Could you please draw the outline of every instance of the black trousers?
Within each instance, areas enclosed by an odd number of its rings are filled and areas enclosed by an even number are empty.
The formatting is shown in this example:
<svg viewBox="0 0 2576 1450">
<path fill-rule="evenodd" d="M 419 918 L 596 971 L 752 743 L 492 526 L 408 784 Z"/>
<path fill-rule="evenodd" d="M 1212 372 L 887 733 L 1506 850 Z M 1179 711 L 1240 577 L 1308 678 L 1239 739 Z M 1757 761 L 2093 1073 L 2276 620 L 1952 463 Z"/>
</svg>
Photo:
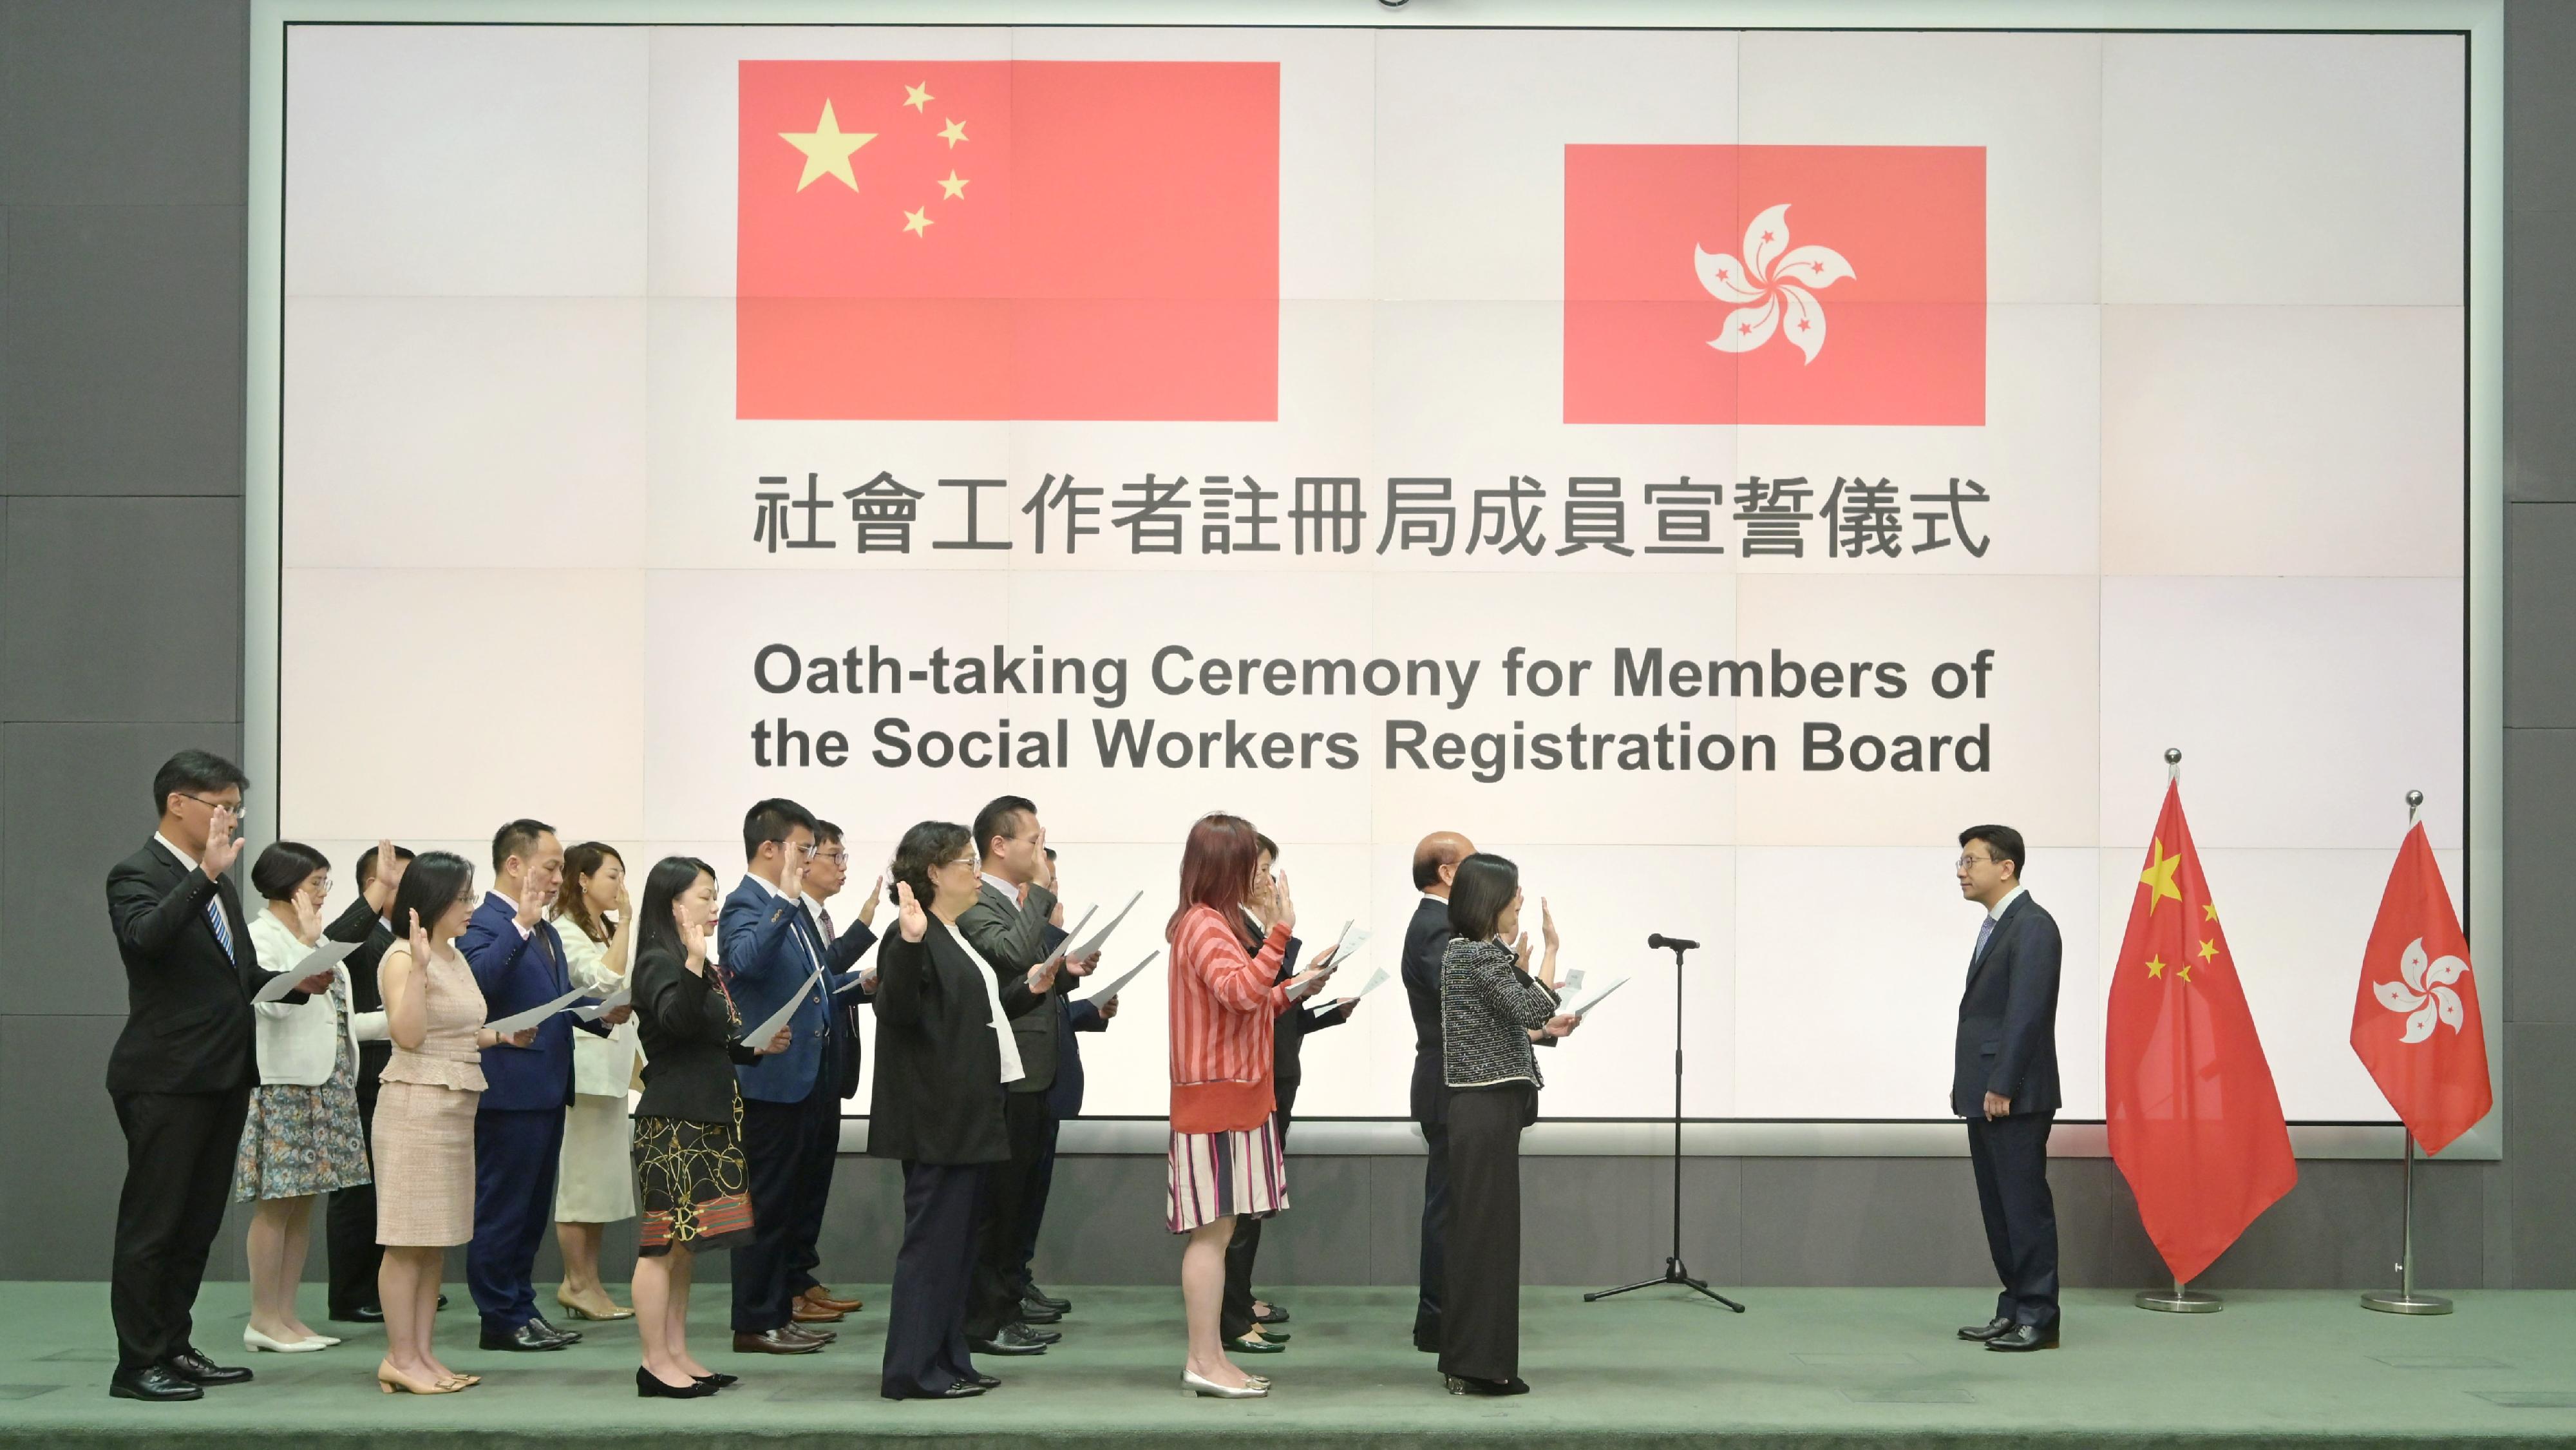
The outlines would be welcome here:
<svg viewBox="0 0 2576 1450">
<path fill-rule="evenodd" d="M 1439 1362 L 1442 1373 L 1499 1381 L 1517 1377 L 1518 1299 L 1521 1252 L 1521 1204 L 1518 1145 L 1522 1129 L 1532 1116 L 1535 1089 L 1527 1084 L 1452 1092 L 1448 1114 L 1450 1206 Z"/>
<path fill-rule="evenodd" d="M 2046 1175 L 2046 1149 L 2054 1114 L 2029 1114 L 1992 1119 L 1967 1119 L 1969 1143 L 1982 1216 L 1993 1262 L 2002 1285 L 1995 1317 L 2021 1324 L 2052 1326 L 2059 1318 L 2059 1259 L 2052 1196 Z"/>
<path fill-rule="evenodd" d="M 1446 1291 L 1446 1244 L 1450 1219 L 1450 1128 L 1446 1122 L 1422 1124 L 1427 1150 L 1424 1175 L 1424 1195 L 1420 1231 L 1419 1288 L 1413 1339 L 1417 1351 L 1438 1353 L 1442 1347 L 1443 1297 Z"/>
<path fill-rule="evenodd" d="M 1023 1297 L 1034 1287 L 1032 1265 L 1046 1210 L 1050 1199 L 1062 1119 L 1049 1112 L 1044 1125 L 1042 1144 L 1032 1176 L 1029 1197 L 1030 1208 L 1025 1217 L 1017 1252 L 1018 1285 Z"/>
<path fill-rule="evenodd" d="M 904 1162 L 904 1229 L 894 1268 L 887 1312 L 880 1395 L 888 1399 L 934 1396 L 974 1373 L 965 1332 L 967 1301 L 976 1256 L 979 1203 L 986 1185 L 987 1165 L 943 1165 Z"/>
<path fill-rule="evenodd" d="M 372 1182 L 331 1192 L 326 1211 L 325 1234 L 328 1269 L 327 1313 L 333 1319 L 351 1319 L 361 1309 L 379 1309 L 378 1275 L 383 1250 L 376 1240 L 376 1201 Z M 359 1114 L 372 1175 L 372 1118 L 380 1088 L 381 1063 L 367 1062 L 364 1047 L 356 1086 Z"/>
<path fill-rule="evenodd" d="M 1024 1229 L 1034 1209 L 1038 1167 L 1045 1148 L 1047 1124 L 1051 1121 L 1042 1093 L 1005 1093 L 1004 1122 L 1009 1152 L 1008 1161 L 990 1165 L 984 1190 L 965 1332 L 970 1338 L 989 1339 L 1020 1318 Z"/>
<path fill-rule="evenodd" d="M 1252 1281 L 1264 1220 L 1245 1216 L 1237 1216 L 1233 1235 L 1227 1247 L 1225 1287 L 1220 1309 L 1221 1336 L 1231 1340 L 1246 1334 L 1255 1323 Z M 1284 1158 L 1297 1090 L 1295 1083 L 1274 1084 L 1275 1105 L 1274 1124 Z"/>
<path fill-rule="evenodd" d="M 819 1285 L 819 1243 L 837 1162 L 840 1122 L 840 1102 L 827 1092 L 820 1111 L 811 1114 L 805 1125 L 808 1138 L 800 1149 L 792 1234 L 786 1257 L 786 1285 L 792 1311 L 794 1298 Z M 837 1072 L 826 1075 L 837 1084 Z"/>
<path fill-rule="evenodd" d="M 794 1103 L 744 1099 L 743 1130 L 747 1184 L 753 1216 L 751 1239 L 733 1251 L 730 1324 L 736 1333 L 762 1334 L 790 1323 L 796 1289 L 791 1287 L 796 1246 L 805 1239 L 805 1215 L 820 1202 L 814 1175 L 823 1174 L 822 1192 L 827 1192 L 832 1157 L 818 1148 L 837 1125 L 837 1100 L 820 1072 L 807 1097 Z"/>
<path fill-rule="evenodd" d="M 118 1369 L 137 1370 L 170 1358 L 191 1348 L 192 1312 L 212 1245 L 221 1227 L 251 1091 L 247 1085 L 218 1093 L 121 1093 L 111 1095 L 127 1147 L 127 1165 L 118 1207 L 111 1274 L 111 1311 L 119 1343 Z"/>
</svg>

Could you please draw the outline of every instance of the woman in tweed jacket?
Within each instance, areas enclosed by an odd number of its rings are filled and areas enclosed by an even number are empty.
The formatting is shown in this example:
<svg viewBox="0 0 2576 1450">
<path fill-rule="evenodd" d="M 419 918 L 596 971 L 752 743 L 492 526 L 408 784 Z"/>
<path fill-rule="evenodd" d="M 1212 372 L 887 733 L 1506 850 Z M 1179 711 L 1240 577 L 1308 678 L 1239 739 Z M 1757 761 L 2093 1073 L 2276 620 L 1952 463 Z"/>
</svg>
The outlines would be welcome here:
<svg viewBox="0 0 2576 1450">
<path fill-rule="evenodd" d="M 1580 1018 L 1559 1010 L 1556 982 L 1557 933 L 1542 901 L 1543 956 L 1536 980 L 1528 974 L 1514 945 L 1522 900 L 1516 865 L 1498 856 L 1477 853 L 1459 863 L 1450 896 L 1450 922 L 1459 935 L 1444 952 L 1441 987 L 1445 1081 L 1451 1090 L 1449 1113 L 1451 1208 L 1440 1366 L 1452 1394 L 1502 1395 L 1526 1393 L 1530 1387 L 1517 1376 L 1520 1231 L 1519 1134 L 1536 1116 L 1536 1094 L 1542 1083 L 1532 1044 L 1571 1033 Z"/>
</svg>

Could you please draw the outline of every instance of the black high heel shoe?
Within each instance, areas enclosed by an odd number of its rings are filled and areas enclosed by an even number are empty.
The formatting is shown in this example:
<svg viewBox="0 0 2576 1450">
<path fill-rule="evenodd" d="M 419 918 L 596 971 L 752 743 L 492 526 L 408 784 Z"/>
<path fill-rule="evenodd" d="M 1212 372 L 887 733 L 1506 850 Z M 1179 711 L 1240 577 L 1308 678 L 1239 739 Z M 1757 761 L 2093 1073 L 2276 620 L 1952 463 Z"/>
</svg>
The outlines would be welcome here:
<svg viewBox="0 0 2576 1450">
<path fill-rule="evenodd" d="M 707 1375 L 692 1377 L 698 1384 L 709 1387 L 714 1390 L 722 1390 L 740 1382 L 739 1377 L 728 1373 L 715 1372 Z"/>
<path fill-rule="evenodd" d="M 695 1381 L 687 1387 L 673 1387 L 661 1381 L 647 1368 L 639 1366 L 636 1375 L 638 1397 L 649 1398 L 691 1399 L 713 1395 L 717 1389 L 716 1385 L 703 1381 Z"/>
<path fill-rule="evenodd" d="M 1530 1385 L 1517 1377 L 1499 1381 L 1456 1375 L 1444 1376 L 1448 1392 L 1453 1395 L 1494 1396 L 1509 1396 L 1529 1393 Z"/>
</svg>

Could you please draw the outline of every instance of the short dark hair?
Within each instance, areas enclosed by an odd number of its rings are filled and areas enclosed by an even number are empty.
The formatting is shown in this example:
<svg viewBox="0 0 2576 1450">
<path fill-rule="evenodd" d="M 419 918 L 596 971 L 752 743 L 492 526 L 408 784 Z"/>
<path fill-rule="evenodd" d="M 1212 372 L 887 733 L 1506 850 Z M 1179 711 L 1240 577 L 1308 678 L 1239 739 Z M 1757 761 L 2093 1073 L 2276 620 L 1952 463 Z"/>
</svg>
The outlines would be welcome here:
<svg viewBox="0 0 2576 1450">
<path fill-rule="evenodd" d="M 494 835 L 492 849 L 492 865 L 496 873 L 511 856 L 523 854 L 543 835 L 554 833 L 555 827 L 532 818 L 517 818 L 503 825 Z"/>
<path fill-rule="evenodd" d="M 406 938 L 411 928 L 411 914 L 418 913 L 421 930 L 431 932 L 439 919 L 470 890 L 473 874 L 471 864 L 456 853 L 433 850 L 419 854 L 405 871 L 387 916 L 396 938 Z"/>
<path fill-rule="evenodd" d="M 843 829 L 835 823 L 818 818 L 812 824 L 817 846 L 836 844 L 844 840 Z"/>
<path fill-rule="evenodd" d="M 755 857 L 763 844 L 774 841 L 784 842 L 797 825 L 816 833 L 817 825 L 815 817 L 797 802 L 782 798 L 769 798 L 757 802 L 747 811 L 743 824 L 743 841 L 746 861 Z"/>
<path fill-rule="evenodd" d="M 257 859 L 251 871 L 251 884 L 265 901 L 290 900 L 313 874 L 330 869 L 328 860 L 315 848 L 297 841 L 281 840 L 266 847 Z"/>
<path fill-rule="evenodd" d="M 166 813 L 170 796 L 177 793 L 218 790 L 233 787 L 248 790 L 250 780 L 239 767 L 223 757 L 199 749 L 182 749 L 167 760 L 155 774 L 153 803 L 156 817 Z"/>
<path fill-rule="evenodd" d="M 2025 874 L 2026 845 L 2023 836 L 2016 830 L 2008 826 L 1990 824 L 1973 826 L 1959 833 L 1959 844 L 1963 849 L 1972 842 L 1984 842 L 1994 860 L 2011 862 L 2016 881 Z"/>
<path fill-rule="evenodd" d="M 371 845 L 358 857 L 354 867 L 358 888 L 362 891 L 374 883 L 378 857 L 378 849 Z M 397 861 L 408 862 L 416 859 L 416 853 L 409 848 L 396 845 L 394 851 Z"/>
<path fill-rule="evenodd" d="M 1264 833 L 1256 832 L 1256 849 L 1258 853 L 1270 856 L 1275 863 L 1281 854 L 1278 844 Z"/>
<path fill-rule="evenodd" d="M 1497 855 L 1477 852 L 1459 861 L 1451 886 L 1448 911 L 1451 927 L 1462 939 L 1485 942 L 1496 934 L 1500 915 L 1510 906 L 1519 888 L 1517 864 Z"/>
<path fill-rule="evenodd" d="M 897 846 L 890 869 L 893 881 L 910 886 L 916 901 L 927 911 L 935 892 L 929 878 L 932 869 L 954 858 L 959 849 L 970 844 L 970 833 L 966 827 L 949 822 L 923 821 L 910 828 Z"/>
<path fill-rule="evenodd" d="M 1035 817 L 1038 808 L 1026 797 L 1005 794 L 990 801 L 977 814 L 972 827 L 974 848 L 979 856 L 985 855 L 994 836 L 1007 834 L 1016 827 L 1018 816 L 1024 813 Z"/>
</svg>

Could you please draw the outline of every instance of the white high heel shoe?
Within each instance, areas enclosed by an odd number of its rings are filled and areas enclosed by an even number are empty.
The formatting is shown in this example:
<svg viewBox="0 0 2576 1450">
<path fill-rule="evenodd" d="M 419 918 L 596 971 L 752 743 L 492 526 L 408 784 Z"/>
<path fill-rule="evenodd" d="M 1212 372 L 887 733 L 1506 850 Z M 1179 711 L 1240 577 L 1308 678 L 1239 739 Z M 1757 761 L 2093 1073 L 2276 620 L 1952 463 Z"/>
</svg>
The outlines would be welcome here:
<svg viewBox="0 0 2576 1450">
<path fill-rule="evenodd" d="M 290 1342 L 277 1340 L 254 1329 L 246 1328 L 243 1337 L 245 1350 L 285 1353 L 313 1352 L 324 1349 L 338 1342 L 318 1336 L 310 1339 Z"/>
<path fill-rule="evenodd" d="M 1183 1385 L 1198 1396 L 1226 1399 L 1245 1399 L 1266 1397 L 1270 1389 L 1269 1381 L 1259 1377 L 1247 1377 L 1251 1381 L 1241 1388 L 1228 1388 L 1184 1368 Z"/>
</svg>

